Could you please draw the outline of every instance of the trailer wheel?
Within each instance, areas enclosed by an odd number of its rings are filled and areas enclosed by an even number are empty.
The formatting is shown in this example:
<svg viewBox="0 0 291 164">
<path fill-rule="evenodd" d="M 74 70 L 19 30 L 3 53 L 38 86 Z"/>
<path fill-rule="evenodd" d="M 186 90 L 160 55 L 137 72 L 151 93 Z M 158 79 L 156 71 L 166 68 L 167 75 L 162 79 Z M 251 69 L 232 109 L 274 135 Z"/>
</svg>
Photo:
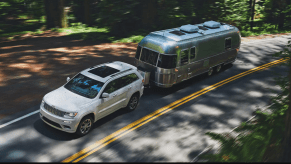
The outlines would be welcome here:
<svg viewBox="0 0 291 164">
<path fill-rule="evenodd" d="M 209 68 L 208 75 L 209 76 L 211 76 L 213 72 L 213 68 Z"/>
<path fill-rule="evenodd" d="M 216 72 L 219 72 L 221 70 L 222 64 L 220 66 L 219 64 L 216 68 Z"/>
</svg>

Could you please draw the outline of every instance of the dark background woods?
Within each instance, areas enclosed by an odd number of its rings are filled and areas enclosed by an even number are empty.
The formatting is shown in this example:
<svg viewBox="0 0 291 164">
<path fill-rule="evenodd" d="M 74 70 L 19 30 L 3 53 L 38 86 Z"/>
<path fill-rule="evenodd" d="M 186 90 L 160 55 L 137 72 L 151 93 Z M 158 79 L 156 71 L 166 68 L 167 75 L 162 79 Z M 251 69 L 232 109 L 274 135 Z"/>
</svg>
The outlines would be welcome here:
<svg viewBox="0 0 291 164">
<path fill-rule="evenodd" d="M 58 28 L 70 26 L 70 23 L 81 22 L 89 26 L 108 27 L 113 35 L 125 36 L 133 31 L 143 30 L 146 31 L 152 31 L 177 27 L 187 24 L 192 24 L 201 23 L 205 21 L 211 20 L 228 23 L 236 26 L 241 30 L 253 30 L 254 26 L 261 26 L 268 23 L 275 26 L 274 29 L 290 29 L 291 25 L 291 21 L 290 0 L 200 0 L 120 0 L 6 0 L 0 2 L 0 22 L 16 20 L 19 16 L 24 15 L 31 19 L 43 20 L 47 28 Z"/>
</svg>

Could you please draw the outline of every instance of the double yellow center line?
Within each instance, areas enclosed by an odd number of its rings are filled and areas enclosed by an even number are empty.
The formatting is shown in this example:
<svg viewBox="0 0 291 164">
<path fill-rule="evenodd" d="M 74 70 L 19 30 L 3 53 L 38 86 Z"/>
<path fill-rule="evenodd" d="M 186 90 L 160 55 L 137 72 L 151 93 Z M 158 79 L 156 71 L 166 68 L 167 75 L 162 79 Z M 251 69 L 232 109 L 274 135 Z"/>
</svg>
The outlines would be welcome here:
<svg viewBox="0 0 291 164">
<path fill-rule="evenodd" d="M 263 65 L 249 70 L 239 74 L 226 79 L 215 84 L 207 87 L 203 89 L 176 101 L 166 106 L 161 108 L 150 114 L 145 116 L 142 118 L 124 127 L 119 130 L 100 140 L 96 142 L 90 146 L 71 156 L 62 161 L 63 162 L 78 162 L 83 159 L 104 147 L 109 144 L 125 135 L 130 132 L 138 128 L 147 123 L 164 114 L 179 106 L 200 96 L 204 94 L 221 86 L 237 79 L 258 71 L 263 70 L 281 63 L 285 62 L 289 60 L 289 58 L 283 58 Z"/>
</svg>

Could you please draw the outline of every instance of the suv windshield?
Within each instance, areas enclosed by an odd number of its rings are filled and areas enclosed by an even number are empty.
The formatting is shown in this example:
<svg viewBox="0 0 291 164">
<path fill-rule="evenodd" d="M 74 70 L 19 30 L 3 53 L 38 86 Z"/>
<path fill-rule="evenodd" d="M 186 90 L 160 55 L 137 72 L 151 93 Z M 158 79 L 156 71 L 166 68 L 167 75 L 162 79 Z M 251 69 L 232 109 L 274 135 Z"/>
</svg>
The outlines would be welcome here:
<svg viewBox="0 0 291 164">
<path fill-rule="evenodd" d="M 72 92 L 73 92 L 82 96 L 93 99 L 97 95 L 104 84 L 104 83 L 94 80 L 82 74 L 79 74 L 76 76 L 65 85 L 64 87 Z"/>
</svg>

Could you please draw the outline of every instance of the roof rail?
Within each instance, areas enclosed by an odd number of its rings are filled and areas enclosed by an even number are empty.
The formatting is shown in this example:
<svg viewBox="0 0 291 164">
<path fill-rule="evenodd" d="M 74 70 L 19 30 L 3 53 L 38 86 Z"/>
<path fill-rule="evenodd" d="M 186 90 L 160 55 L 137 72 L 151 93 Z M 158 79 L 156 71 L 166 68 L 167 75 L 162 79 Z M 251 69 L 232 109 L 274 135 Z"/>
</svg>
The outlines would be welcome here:
<svg viewBox="0 0 291 164">
<path fill-rule="evenodd" d="M 118 72 L 114 74 L 110 75 L 110 77 L 113 77 L 128 71 L 132 70 L 134 69 L 130 68 L 129 69 L 119 72 Z"/>
</svg>

